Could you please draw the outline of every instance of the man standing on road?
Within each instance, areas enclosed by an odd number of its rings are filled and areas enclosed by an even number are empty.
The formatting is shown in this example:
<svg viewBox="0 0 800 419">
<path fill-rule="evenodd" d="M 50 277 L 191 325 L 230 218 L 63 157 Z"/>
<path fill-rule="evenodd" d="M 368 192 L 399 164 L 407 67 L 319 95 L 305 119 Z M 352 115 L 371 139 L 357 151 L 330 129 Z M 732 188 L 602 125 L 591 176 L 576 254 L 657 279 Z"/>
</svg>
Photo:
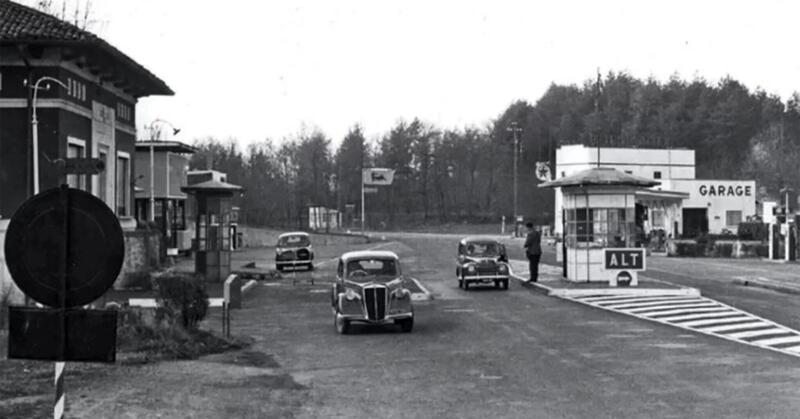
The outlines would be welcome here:
<svg viewBox="0 0 800 419">
<path fill-rule="evenodd" d="M 529 263 L 530 281 L 537 282 L 538 278 L 538 265 L 542 254 L 541 245 L 541 233 L 536 229 L 534 227 L 532 222 L 528 222 L 526 225 L 528 232 L 524 246 Z"/>
</svg>

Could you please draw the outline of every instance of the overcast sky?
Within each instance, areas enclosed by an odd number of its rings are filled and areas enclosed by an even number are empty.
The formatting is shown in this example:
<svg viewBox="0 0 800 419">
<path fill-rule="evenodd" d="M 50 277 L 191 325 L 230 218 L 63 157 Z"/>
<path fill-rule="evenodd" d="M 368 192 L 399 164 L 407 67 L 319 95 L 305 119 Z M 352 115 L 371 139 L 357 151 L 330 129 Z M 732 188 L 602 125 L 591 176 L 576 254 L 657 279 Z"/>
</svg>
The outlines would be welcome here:
<svg viewBox="0 0 800 419">
<path fill-rule="evenodd" d="M 800 87 L 800 7 L 793 1 L 520 1 L 386 1 L 136 0 L 95 0 L 91 2 L 95 24 L 89 28 L 159 76 L 176 92 L 176 96 L 144 98 L 138 103 L 138 128 L 159 117 L 183 129 L 178 139 L 185 141 L 207 136 L 238 139 L 243 145 L 268 138 L 279 140 L 317 126 L 337 144 L 353 124 L 361 123 L 370 139 L 387 132 L 398 119 L 418 117 L 445 129 L 487 123 L 518 98 L 535 103 L 551 83 L 578 84 L 600 72 L 626 71 L 636 77 L 666 80 L 675 72 L 685 79 L 701 78 L 714 82 L 728 74 L 753 89 L 758 87 L 785 98 Z"/>
</svg>

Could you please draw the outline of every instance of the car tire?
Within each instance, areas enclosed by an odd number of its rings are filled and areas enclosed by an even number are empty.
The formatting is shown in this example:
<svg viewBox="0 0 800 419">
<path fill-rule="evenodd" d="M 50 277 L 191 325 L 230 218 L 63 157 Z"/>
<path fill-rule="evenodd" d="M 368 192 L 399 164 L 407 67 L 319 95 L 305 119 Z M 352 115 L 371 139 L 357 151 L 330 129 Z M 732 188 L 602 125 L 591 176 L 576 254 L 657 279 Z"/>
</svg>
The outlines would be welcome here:
<svg viewBox="0 0 800 419">
<path fill-rule="evenodd" d="M 350 325 L 350 321 L 345 318 L 340 313 L 336 312 L 334 319 L 335 326 L 338 333 L 343 335 L 349 333 Z"/>
<path fill-rule="evenodd" d="M 413 329 L 413 317 L 407 319 L 403 319 L 399 321 L 398 322 L 403 333 L 410 333 Z"/>
<path fill-rule="evenodd" d="M 501 287 L 501 285 L 502 281 L 498 280 L 496 281 L 494 281 L 494 286 L 496 289 L 500 289 Z"/>
<path fill-rule="evenodd" d="M 278 272 L 283 272 L 283 267 L 279 265 L 276 265 L 275 267 Z"/>
<path fill-rule="evenodd" d="M 314 271 L 314 267 L 313 263 L 308 263 L 307 267 L 309 271 Z"/>
<path fill-rule="evenodd" d="M 510 280 L 506 279 L 502 281 L 503 288 L 504 290 L 508 290 L 509 286 L 509 281 Z"/>
<path fill-rule="evenodd" d="M 463 279 L 463 288 L 465 291 L 469 289 L 469 282 L 465 279 Z"/>
</svg>

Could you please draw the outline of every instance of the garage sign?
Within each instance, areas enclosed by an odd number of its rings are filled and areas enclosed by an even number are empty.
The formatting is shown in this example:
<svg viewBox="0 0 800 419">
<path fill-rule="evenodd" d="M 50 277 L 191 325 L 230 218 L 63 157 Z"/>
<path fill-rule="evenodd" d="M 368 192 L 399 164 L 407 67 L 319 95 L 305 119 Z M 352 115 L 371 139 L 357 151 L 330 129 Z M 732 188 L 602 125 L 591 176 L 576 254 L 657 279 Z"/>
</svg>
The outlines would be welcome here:
<svg viewBox="0 0 800 419">
<path fill-rule="evenodd" d="M 645 250 L 640 248 L 609 248 L 604 250 L 604 268 L 608 270 L 644 271 L 646 266 L 645 261 Z"/>
</svg>

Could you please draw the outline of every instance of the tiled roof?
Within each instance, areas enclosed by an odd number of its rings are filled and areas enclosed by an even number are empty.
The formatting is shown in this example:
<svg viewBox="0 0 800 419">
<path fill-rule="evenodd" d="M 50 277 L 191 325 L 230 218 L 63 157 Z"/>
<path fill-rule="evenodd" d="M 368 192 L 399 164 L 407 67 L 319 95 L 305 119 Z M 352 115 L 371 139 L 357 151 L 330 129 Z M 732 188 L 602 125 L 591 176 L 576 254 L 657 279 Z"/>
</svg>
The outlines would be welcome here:
<svg viewBox="0 0 800 419">
<path fill-rule="evenodd" d="M 134 79 L 140 90 L 141 95 L 171 95 L 175 93 L 160 79 L 138 63 L 96 35 L 55 17 L 9 0 L 0 0 L 0 45 L 26 44 L 37 45 L 60 45 L 88 51 L 105 62 L 113 60 L 124 66 L 129 71 L 135 75 Z"/>
<path fill-rule="evenodd" d="M 96 41 L 100 40 L 97 36 L 76 26 L 34 9 L 6 0 L 0 0 L 0 40 L 7 41 L 55 40 L 66 41 Z"/>
</svg>

